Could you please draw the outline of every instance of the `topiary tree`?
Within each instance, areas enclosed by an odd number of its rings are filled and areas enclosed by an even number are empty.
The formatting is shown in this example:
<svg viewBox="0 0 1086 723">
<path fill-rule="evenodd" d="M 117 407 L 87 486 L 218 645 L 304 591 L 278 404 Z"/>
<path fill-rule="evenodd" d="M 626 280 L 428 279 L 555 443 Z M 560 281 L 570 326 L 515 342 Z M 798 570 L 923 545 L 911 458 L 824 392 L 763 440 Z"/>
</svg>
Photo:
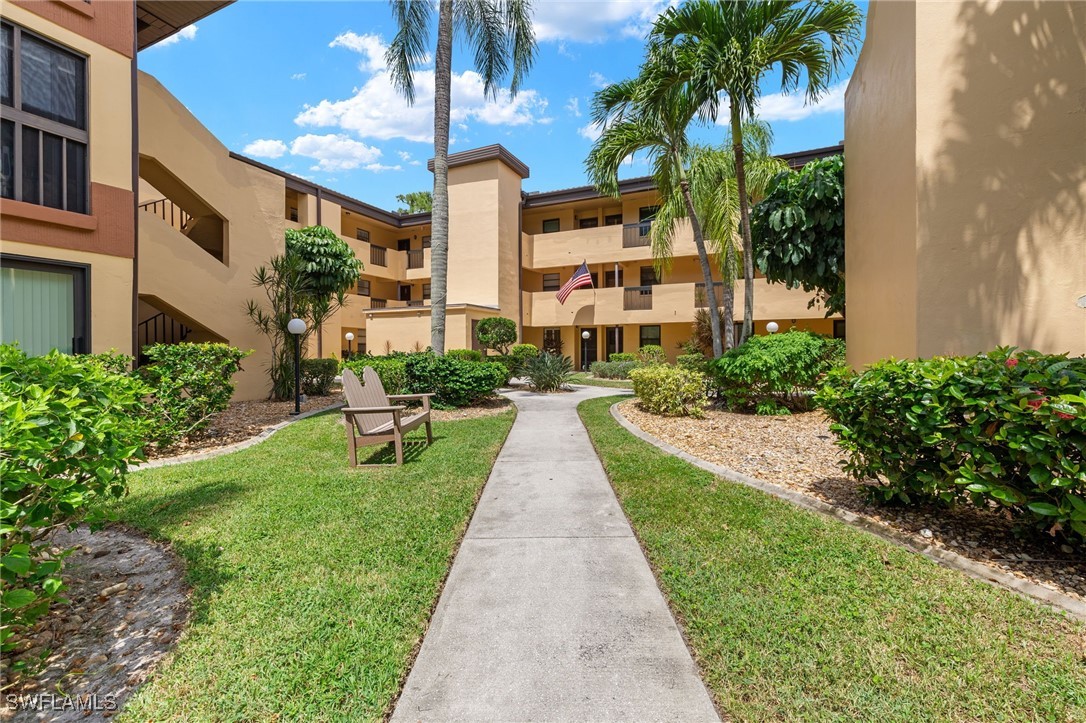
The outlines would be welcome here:
<svg viewBox="0 0 1086 723">
<path fill-rule="evenodd" d="M 517 333 L 516 324 L 513 320 L 501 317 L 491 317 L 480 320 L 476 329 L 476 335 L 479 342 L 487 349 L 492 349 L 503 355 L 507 355 L 509 346 L 515 343 L 517 339 Z"/>
<path fill-rule="evenodd" d="M 839 155 L 810 162 L 799 171 L 782 173 L 771 183 L 767 195 L 753 210 L 752 225 L 756 263 L 770 283 L 784 283 L 790 288 L 801 288 L 816 294 L 807 307 L 820 303 L 826 308 L 826 316 L 845 312 L 844 197 L 844 176 L 843 157 Z"/>
</svg>

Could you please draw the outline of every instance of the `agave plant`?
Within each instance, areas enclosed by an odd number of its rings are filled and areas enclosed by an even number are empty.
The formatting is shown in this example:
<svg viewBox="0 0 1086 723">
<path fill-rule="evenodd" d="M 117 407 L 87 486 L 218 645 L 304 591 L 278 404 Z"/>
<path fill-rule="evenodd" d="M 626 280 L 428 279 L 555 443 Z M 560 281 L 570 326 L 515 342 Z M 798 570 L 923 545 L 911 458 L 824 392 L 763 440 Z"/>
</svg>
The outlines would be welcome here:
<svg viewBox="0 0 1086 723">
<path fill-rule="evenodd" d="M 522 372 L 534 389 L 540 392 L 554 392 L 565 387 L 573 373 L 573 364 L 571 359 L 566 356 L 545 352 L 524 361 Z"/>
</svg>

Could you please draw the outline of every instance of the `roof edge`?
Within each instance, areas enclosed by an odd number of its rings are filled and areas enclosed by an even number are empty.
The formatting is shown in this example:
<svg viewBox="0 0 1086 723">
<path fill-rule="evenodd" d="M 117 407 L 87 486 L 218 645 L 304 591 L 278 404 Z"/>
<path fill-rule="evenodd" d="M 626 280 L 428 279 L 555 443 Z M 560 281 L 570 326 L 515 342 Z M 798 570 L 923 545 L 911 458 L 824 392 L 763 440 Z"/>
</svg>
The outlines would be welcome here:
<svg viewBox="0 0 1086 723">
<path fill-rule="evenodd" d="M 448 164 L 450 168 L 494 160 L 500 160 L 517 173 L 523 179 L 529 178 L 530 170 L 528 166 L 500 144 L 493 144 L 488 146 L 456 153 L 448 156 Z M 434 159 L 430 158 L 427 163 L 427 169 L 432 172 L 434 168 Z"/>
</svg>

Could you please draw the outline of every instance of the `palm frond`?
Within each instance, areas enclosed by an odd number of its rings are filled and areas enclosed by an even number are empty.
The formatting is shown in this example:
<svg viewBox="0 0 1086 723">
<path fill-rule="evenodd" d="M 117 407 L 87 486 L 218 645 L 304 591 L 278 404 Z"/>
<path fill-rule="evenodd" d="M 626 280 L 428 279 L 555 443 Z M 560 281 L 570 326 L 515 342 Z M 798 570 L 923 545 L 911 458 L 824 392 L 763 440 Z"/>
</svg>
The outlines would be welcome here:
<svg viewBox="0 0 1086 723">
<path fill-rule="evenodd" d="M 394 87 L 412 104 L 415 100 L 414 79 L 413 72 L 427 57 L 427 41 L 429 36 L 433 5 L 430 0 L 390 0 L 390 5 L 397 28 L 397 32 L 387 49 L 385 57 Z"/>
</svg>

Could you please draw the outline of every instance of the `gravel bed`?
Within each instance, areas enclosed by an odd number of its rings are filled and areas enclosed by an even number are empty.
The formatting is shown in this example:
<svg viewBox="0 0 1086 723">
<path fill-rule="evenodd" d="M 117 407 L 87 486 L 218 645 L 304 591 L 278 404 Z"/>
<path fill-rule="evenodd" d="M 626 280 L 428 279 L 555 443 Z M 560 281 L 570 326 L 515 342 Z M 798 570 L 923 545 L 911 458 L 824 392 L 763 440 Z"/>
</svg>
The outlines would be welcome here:
<svg viewBox="0 0 1086 723">
<path fill-rule="evenodd" d="M 1045 535 L 1017 532 L 1005 511 L 977 509 L 964 505 L 950 509 L 923 506 L 909 508 L 868 503 L 861 484 L 846 476 L 839 467 L 845 455 L 835 444 L 828 419 L 819 411 L 783 416 L 757 416 L 710 410 L 703 419 L 661 417 L 642 411 L 634 400 L 621 403 L 620 410 L 628 420 L 646 432 L 694 456 L 756 478 L 791 488 L 877 521 L 915 537 L 918 542 L 945 548 L 984 564 L 1086 601 L 1086 551 Z"/>
</svg>

